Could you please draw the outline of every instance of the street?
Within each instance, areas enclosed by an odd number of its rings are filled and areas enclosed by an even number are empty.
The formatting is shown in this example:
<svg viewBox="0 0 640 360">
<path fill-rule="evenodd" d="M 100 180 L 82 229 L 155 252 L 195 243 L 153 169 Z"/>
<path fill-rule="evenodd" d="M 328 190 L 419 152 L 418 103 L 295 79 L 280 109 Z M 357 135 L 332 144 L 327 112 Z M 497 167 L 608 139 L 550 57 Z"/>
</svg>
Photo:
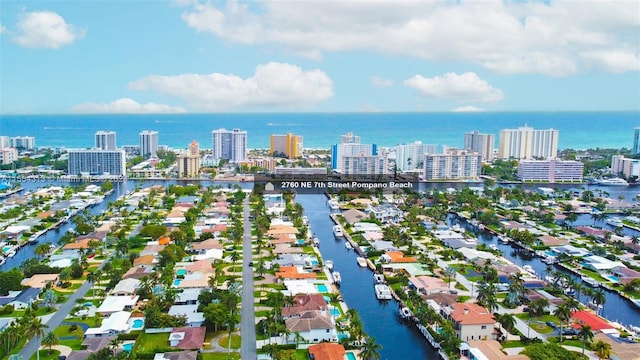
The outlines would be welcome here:
<svg viewBox="0 0 640 360">
<path fill-rule="evenodd" d="M 244 224 L 243 247 L 242 295 L 241 318 L 240 327 L 241 325 L 241 359 L 248 360 L 257 358 L 255 326 L 254 291 L 254 274 L 253 267 L 248 265 L 252 260 L 252 244 L 249 201 L 249 194 L 244 201 Z"/>
</svg>

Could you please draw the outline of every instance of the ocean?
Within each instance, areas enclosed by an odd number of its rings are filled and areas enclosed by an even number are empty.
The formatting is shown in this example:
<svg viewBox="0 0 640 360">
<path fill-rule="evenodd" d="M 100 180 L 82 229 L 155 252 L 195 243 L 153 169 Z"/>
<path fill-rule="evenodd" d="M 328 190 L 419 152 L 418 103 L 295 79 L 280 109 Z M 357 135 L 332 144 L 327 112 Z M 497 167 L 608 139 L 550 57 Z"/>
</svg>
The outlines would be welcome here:
<svg viewBox="0 0 640 360">
<path fill-rule="evenodd" d="M 293 133 L 304 136 L 304 148 L 328 148 L 339 141 L 340 135 L 351 132 L 361 137 L 362 143 L 374 143 L 382 147 L 419 141 L 423 143 L 459 147 L 463 145 L 464 133 L 476 130 L 485 133 L 499 134 L 499 130 L 527 125 L 537 129 L 559 129 L 559 149 L 614 148 L 631 148 L 633 144 L 633 129 L 640 126 L 640 112 L 482 112 L 478 113 L 250 113 L 139 115 L 0 115 L 0 136 L 34 136 L 38 147 L 88 148 L 94 146 L 94 133 L 99 130 L 109 130 L 117 132 L 117 145 L 137 145 L 139 141 L 138 135 L 141 130 L 158 130 L 160 144 L 179 149 L 186 148 L 191 141 L 197 140 L 202 148 L 210 148 L 212 144 L 211 131 L 220 128 L 232 129 L 237 128 L 248 131 L 248 148 L 268 148 L 271 134 Z"/>
</svg>

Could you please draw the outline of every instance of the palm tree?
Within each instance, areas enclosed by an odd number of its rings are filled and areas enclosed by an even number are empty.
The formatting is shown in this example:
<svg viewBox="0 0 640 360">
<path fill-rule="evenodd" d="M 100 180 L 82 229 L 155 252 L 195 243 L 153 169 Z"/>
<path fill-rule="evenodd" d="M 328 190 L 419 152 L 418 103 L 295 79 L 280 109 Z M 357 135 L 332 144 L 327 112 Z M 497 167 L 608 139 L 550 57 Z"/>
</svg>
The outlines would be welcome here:
<svg viewBox="0 0 640 360">
<path fill-rule="evenodd" d="M 47 255 L 51 249 L 51 247 L 50 249 L 51 243 L 47 242 L 48 243 L 44 243 L 37 245 L 34 251 L 37 256 L 41 258 Z"/>
<path fill-rule="evenodd" d="M 509 332 L 515 327 L 516 321 L 514 315 L 509 313 L 505 313 L 503 314 L 497 314 L 497 319 L 503 328 Z"/>
<path fill-rule="evenodd" d="M 382 345 L 376 343 L 375 337 L 367 337 L 363 346 L 362 350 L 360 354 L 361 359 L 366 360 L 379 360 L 381 357 L 378 351 L 382 349 Z"/>
<path fill-rule="evenodd" d="M 591 341 L 593 339 L 594 335 L 594 334 L 591 327 L 587 325 L 581 325 L 579 330 L 578 333 L 578 338 L 582 339 L 583 343 L 582 348 L 582 354 L 584 355 L 586 344 L 587 341 Z"/>
<path fill-rule="evenodd" d="M 591 345 L 599 359 L 609 359 L 612 353 L 611 349 L 611 345 L 601 340 L 597 340 Z"/>
<path fill-rule="evenodd" d="M 554 314 L 560 321 L 560 342 L 564 341 L 563 340 L 563 327 L 564 323 L 566 323 L 570 320 L 572 316 L 571 311 L 567 303 L 562 303 L 564 304 L 559 305 L 554 312 Z"/>
<path fill-rule="evenodd" d="M 606 302 L 606 296 L 603 290 L 601 289 L 596 289 L 592 294 L 592 300 L 594 304 L 598 305 L 598 307 L 602 306 L 601 310 L 603 310 L 605 302 Z M 595 312 L 600 312 L 598 311 L 597 311 Z"/>
<path fill-rule="evenodd" d="M 31 338 L 35 336 L 36 338 L 36 342 L 39 343 L 41 337 L 45 334 L 44 330 L 46 326 L 38 317 L 34 317 L 32 321 L 28 325 L 26 331 L 27 338 Z M 39 352 L 40 351 L 36 351 L 37 359 L 38 360 L 40 359 Z"/>
<path fill-rule="evenodd" d="M 52 354 L 52 347 L 59 344 L 60 343 L 59 339 L 54 333 L 50 331 L 45 335 L 44 336 L 42 340 L 42 344 L 47 347 L 48 347 L 48 354 Z"/>
</svg>

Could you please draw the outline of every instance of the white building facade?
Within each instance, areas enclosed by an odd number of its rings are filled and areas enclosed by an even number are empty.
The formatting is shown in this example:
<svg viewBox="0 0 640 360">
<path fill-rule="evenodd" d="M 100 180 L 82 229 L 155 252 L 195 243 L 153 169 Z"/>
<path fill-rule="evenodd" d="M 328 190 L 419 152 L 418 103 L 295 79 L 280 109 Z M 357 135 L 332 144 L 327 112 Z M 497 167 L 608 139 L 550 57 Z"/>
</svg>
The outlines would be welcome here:
<svg viewBox="0 0 640 360">
<path fill-rule="evenodd" d="M 517 129 L 504 129 L 500 131 L 498 153 L 498 157 L 502 159 L 530 159 L 539 158 L 548 159 L 557 157 L 559 130 L 552 129 L 542 130 L 536 130 L 530 127 L 525 126 Z"/>
<path fill-rule="evenodd" d="M 583 182 L 583 175 L 584 163 L 577 161 L 566 161 L 555 159 L 550 160 L 521 160 L 518 164 L 518 178 L 522 181 L 538 181 L 555 183 L 556 182 Z"/>
<path fill-rule="evenodd" d="M 116 132 L 112 131 L 97 131 L 94 136 L 95 138 L 95 148 L 102 150 L 116 150 Z"/>
<path fill-rule="evenodd" d="M 9 140 L 9 146 L 15 148 L 23 150 L 31 150 L 35 149 L 35 139 L 34 137 L 24 136 L 17 136 L 15 137 L 11 137 Z"/>
<path fill-rule="evenodd" d="M 88 174 L 94 176 L 108 175 L 126 177 L 126 159 L 124 150 L 102 150 L 92 149 L 90 150 L 72 150 L 68 152 L 68 175 Z"/>
<path fill-rule="evenodd" d="M 16 148 L 10 147 L 3 147 L 1 148 L 0 149 L 0 164 L 5 165 L 10 164 L 18 160 L 18 152 Z"/>
<path fill-rule="evenodd" d="M 489 162 L 493 161 L 494 156 L 495 138 L 495 134 L 484 134 L 477 131 L 473 131 L 464 134 L 464 149 L 473 151 L 479 153 L 482 157 L 482 161 Z"/>
<path fill-rule="evenodd" d="M 621 155 L 612 155 L 611 169 L 611 173 L 617 176 L 621 175 L 626 178 L 634 177 L 640 177 L 640 159 L 627 158 Z"/>
<path fill-rule="evenodd" d="M 212 154 L 215 159 L 223 159 L 227 160 L 231 163 L 239 163 L 247 161 L 247 132 L 236 128 L 230 131 L 225 129 L 220 129 L 212 131 Z"/>
<path fill-rule="evenodd" d="M 140 155 L 144 158 L 156 157 L 159 145 L 159 135 L 157 131 L 143 130 L 145 131 L 140 132 L 139 136 L 140 142 Z"/>
<path fill-rule="evenodd" d="M 425 180 L 453 180 L 476 179 L 481 175 L 482 157 L 479 153 L 464 150 L 454 149 L 449 149 L 445 154 L 429 154 L 425 155 L 425 159 L 424 176 Z"/>
<path fill-rule="evenodd" d="M 420 141 L 415 141 L 414 143 L 397 145 L 396 150 L 396 163 L 397 169 L 404 172 L 424 168 L 424 158 L 425 154 L 437 154 L 437 145 L 433 144 L 424 144 Z"/>
</svg>

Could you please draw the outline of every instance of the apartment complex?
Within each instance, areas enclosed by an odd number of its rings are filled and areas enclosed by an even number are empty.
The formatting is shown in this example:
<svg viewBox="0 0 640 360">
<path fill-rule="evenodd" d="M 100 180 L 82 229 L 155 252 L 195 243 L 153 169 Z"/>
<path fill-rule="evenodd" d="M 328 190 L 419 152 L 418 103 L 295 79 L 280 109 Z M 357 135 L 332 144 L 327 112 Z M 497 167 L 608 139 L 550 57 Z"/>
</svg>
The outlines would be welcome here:
<svg viewBox="0 0 640 360">
<path fill-rule="evenodd" d="M 583 175 L 584 163 L 577 161 L 564 161 L 555 159 L 549 160 L 523 160 L 518 163 L 518 176 L 519 180 L 523 181 L 552 182 L 550 183 L 561 182 L 583 182 Z"/>
<path fill-rule="evenodd" d="M 219 160 L 222 159 L 229 161 L 231 163 L 241 163 L 247 161 L 247 132 L 236 128 L 230 131 L 222 128 L 217 130 L 212 131 L 212 154 L 214 158 Z"/>
<path fill-rule="evenodd" d="M 26 136 L 18 136 L 14 137 L 10 137 L 9 140 L 9 146 L 20 150 L 31 150 L 35 149 L 35 139 L 34 137 Z"/>
<path fill-rule="evenodd" d="M 116 132 L 112 131 L 97 131 L 94 136 L 95 136 L 95 148 L 103 150 L 116 150 Z"/>
<path fill-rule="evenodd" d="M 424 162 L 424 176 L 425 180 L 450 180 L 473 179 L 477 179 L 481 174 L 482 159 L 481 155 L 475 152 L 464 150 L 449 148 L 442 154 L 426 154 Z"/>
<path fill-rule="evenodd" d="M 10 147 L 0 147 L 0 163 L 1 165 L 5 165 L 10 164 L 17 160 L 18 160 L 18 152 L 16 148 Z"/>
<path fill-rule="evenodd" d="M 403 144 L 396 146 L 396 165 L 397 169 L 404 172 L 423 168 L 424 164 L 424 158 L 425 154 L 433 154 L 437 153 L 437 145 L 431 144 L 424 144 L 420 141 L 416 141 L 413 143 L 407 144 Z"/>
<path fill-rule="evenodd" d="M 495 134 L 484 134 L 477 131 L 472 131 L 464 134 L 464 149 L 473 151 L 479 153 L 482 157 L 482 161 L 487 162 L 493 161 L 494 156 L 495 138 Z"/>
<path fill-rule="evenodd" d="M 557 157 L 559 131 L 554 129 L 540 130 L 536 130 L 530 127 L 525 126 L 517 129 L 504 129 L 500 131 L 498 153 L 498 158 L 505 159 L 530 159 L 539 158 L 548 159 Z"/>
<path fill-rule="evenodd" d="M 632 151 L 632 154 L 635 155 L 640 153 L 640 127 L 636 127 L 635 129 L 634 127 L 634 139 Z"/>
<path fill-rule="evenodd" d="M 158 149 L 159 144 L 158 139 L 158 131 L 143 130 L 145 131 L 140 132 L 139 136 L 140 142 L 140 155 L 146 159 L 152 157 L 156 157 Z"/>
<path fill-rule="evenodd" d="M 611 173 L 615 175 L 621 175 L 627 179 L 634 176 L 640 177 L 640 159 L 627 158 L 621 155 L 612 155 L 611 169 Z"/>
<path fill-rule="evenodd" d="M 200 151 L 198 142 L 194 140 L 190 145 L 186 153 L 181 154 L 177 157 L 178 177 L 198 177 L 200 170 Z"/>
<path fill-rule="evenodd" d="M 285 135 L 272 134 L 270 138 L 270 154 L 273 155 L 278 156 L 282 155 L 290 159 L 294 159 L 300 157 L 303 151 L 303 137 L 299 135 L 289 133 Z"/>
<path fill-rule="evenodd" d="M 332 156 L 332 169 L 339 173 L 349 175 L 360 174 L 369 175 L 389 173 L 388 166 L 388 153 L 378 154 L 377 144 L 361 144 L 359 136 L 349 133 L 341 136 L 341 143 L 332 146 L 331 152 Z"/>
<path fill-rule="evenodd" d="M 68 153 L 68 175 L 86 174 L 94 176 L 108 175 L 113 176 L 126 176 L 126 162 L 124 150 L 108 150 L 91 149 L 87 150 L 70 150 Z"/>
</svg>

